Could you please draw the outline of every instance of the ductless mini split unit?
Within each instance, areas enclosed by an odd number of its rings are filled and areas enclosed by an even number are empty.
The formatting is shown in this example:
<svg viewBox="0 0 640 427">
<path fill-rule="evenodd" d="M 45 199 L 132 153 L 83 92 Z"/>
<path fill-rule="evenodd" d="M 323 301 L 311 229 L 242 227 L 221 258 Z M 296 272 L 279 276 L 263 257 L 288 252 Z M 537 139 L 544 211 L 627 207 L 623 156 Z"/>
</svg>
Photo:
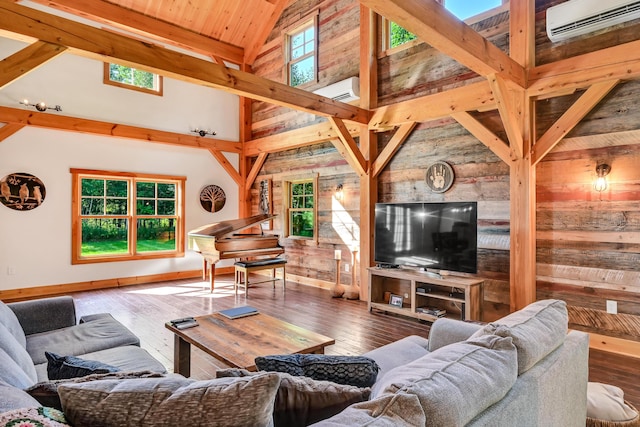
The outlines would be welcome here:
<svg viewBox="0 0 640 427">
<path fill-rule="evenodd" d="M 338 101 L 344 102 L 346 103 L 360 99 L 359 94 L 359 77 L 351 77 L 332 84 L 320 89 L 313 91 L 313 93 Z"/>
<path fill-rule="evenodd" d="M 570 0 L 547 9 L 546 13 L 547 27 L 547 33 L 550 40 L 554 42 L 561 41 L 635 19 L 640 18 L 640 1 L 634 0 Z"/>
</svg>

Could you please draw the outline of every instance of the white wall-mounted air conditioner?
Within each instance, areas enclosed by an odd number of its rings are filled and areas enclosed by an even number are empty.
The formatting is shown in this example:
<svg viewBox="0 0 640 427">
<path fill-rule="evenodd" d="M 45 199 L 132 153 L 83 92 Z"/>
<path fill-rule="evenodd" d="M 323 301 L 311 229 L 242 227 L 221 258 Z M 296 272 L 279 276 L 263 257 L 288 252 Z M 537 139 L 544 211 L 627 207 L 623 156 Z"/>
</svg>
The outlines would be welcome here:
<svg viewBox="0 0 640 427">
<path fill-rule="evenodd" d="M 570 0 L 547 9 L 546 13 L 547 27 L 547 33 L 550 40 L 556 42 L 632 20 L 640 17 L 640 1 L 636 0 Z"/>
<path fill-rule="evenodd" d="M 344 102 L 346 103 L 360 99 L 359 94 L 359 77 L 351 77 L 332 84 L 320 89 L 313 91 L 313 93 L 330 98 L 334 100 Z"/>
</svg>

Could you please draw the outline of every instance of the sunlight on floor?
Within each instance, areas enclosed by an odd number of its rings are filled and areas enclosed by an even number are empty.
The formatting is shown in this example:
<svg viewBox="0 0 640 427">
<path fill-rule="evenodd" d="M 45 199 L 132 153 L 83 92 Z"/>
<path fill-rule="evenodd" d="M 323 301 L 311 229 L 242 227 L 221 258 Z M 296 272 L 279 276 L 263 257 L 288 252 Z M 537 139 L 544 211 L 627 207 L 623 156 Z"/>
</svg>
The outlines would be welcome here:
<svg viewBox="0 0 640 427">
<path fill-rule="evenodd" d="M 229 280 L 217 280 L 213 293 L 210 292 L 209 281 L 193 282 L 182 285 L 168 286 L 161 286 L 147 289 L 127 291 L 127 293 L 137 294 L 158 295 L 178 295 L 201 298 L 221 298 L 235 295 L 233 284 L 233 281 Z M 244 294 L 244 291 L 239 290 L 238 295 Z"/>
</svg>

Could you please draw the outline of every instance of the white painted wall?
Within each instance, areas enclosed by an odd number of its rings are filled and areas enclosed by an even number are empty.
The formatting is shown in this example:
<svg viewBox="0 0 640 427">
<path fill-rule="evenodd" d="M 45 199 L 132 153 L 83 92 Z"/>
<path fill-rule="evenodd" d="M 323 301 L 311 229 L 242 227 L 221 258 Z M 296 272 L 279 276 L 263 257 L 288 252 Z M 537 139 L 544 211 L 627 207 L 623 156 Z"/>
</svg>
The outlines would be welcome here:
<svg viewBox="0 0 640 427">
<path fill-rule="evenodd" d="M 238 217 L 238 187 L 208 151 L 123 139 L 30 127 L 26 127 L 0 143 L 0 178 L 14 172 L 30 173 L 41 179 L 46 186 L 46 198 L 41 206 L 29 212 L 18 212 L 0 205 L 0 290 L 24 288 L 200 269 L 203 260 L 199 254 L 187 251 L 185 258 L 116 262 L 71 266 L 71 182 L 70 167 L 186 176 L 186 231 L 205 224 Z M 102 81 L 102 63 L 65 53 L 8 86 L 0 90 L 0 105 L 23 109 L 17 102 L 25 97 L 34 102 L 42 101 L 63 106 L 63 113 L 54 113 L 188 134 L 193 127 L 214 129 L 219 139 L 238 140 L 238 98 L 234 95 L 165 78 L 164 96 L 160 97 L 105 85 Z M 215 214 L 208 213 L 199 205 L 200 188 L 215 183 L 225 189 L 227 200 L 225 207 Z M 25 45 L 19 42 L 0 38 L 0 58 L 4 58 Z M 227 154 L 229 161 L 237 168 L 239 155 Z"/>
</svg>

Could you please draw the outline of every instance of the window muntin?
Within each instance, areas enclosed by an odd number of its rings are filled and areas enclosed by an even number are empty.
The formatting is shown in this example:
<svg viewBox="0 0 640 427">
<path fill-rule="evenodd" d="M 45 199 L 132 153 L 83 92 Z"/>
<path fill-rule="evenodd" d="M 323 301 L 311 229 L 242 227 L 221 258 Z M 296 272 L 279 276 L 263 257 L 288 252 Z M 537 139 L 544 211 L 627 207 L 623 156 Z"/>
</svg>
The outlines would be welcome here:
<svg viewBox="0 0 640 427">
<path fill-rule="evenodd" d="M 293 31 L 288 33 L 286 37 L 287 55 L 287 80 L 289 85 L 294 87 L 317 81 L 317 42 L 316 21 L 315 18 Z"/>
<path fill-rule="evenodd" d="M 159 95 L 163 95 L 163 81 L 162 76 L 146 71 L 118 64 L 108 63 L 104 63 L 104 83 L 107 84 L 122 87 L 153 94 Z"/>
<path fill-rule="evenodd" d="M 72 264 L 81 263 L 128 260 L 135 259 L 184 256 L 183 194 L 185 177 L 156 176 L 94 171 L 72 170 L 74 186 L 73 199 L 73 228 L 72 243 L 73 253 Z"/>
</svg>

